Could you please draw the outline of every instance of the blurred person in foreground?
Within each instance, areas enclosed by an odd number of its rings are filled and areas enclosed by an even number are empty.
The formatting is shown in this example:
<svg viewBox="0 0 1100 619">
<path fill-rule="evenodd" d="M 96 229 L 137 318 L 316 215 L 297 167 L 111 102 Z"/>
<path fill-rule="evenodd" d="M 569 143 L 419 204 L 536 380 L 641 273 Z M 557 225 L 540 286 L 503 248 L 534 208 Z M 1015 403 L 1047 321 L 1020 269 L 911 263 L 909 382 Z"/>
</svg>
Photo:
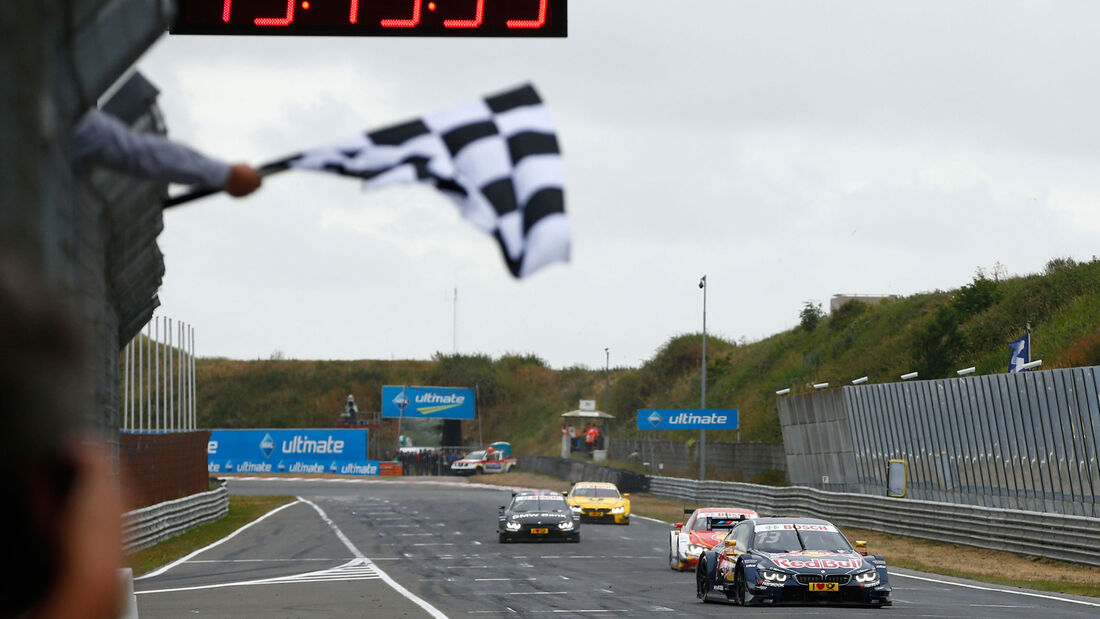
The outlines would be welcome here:
<svg viewBox="0 0 1100 619">
<path fill-rule="evenodd" d="M 40 284 L 10 259 L 0 255 L 0 494 L 6 503 L 0 511 L 0 529 L 5 535 L 5 554 L 14 563 L 0 582 L 0 617 L 117 617 L 124 601 L 117 571 L 122 565 L 121 528 L 121 502 L 108 450 L 84 428 L 91 391 L 82 337 L 61 309 L 64 305 L 44 291 Z"/>
</svg>

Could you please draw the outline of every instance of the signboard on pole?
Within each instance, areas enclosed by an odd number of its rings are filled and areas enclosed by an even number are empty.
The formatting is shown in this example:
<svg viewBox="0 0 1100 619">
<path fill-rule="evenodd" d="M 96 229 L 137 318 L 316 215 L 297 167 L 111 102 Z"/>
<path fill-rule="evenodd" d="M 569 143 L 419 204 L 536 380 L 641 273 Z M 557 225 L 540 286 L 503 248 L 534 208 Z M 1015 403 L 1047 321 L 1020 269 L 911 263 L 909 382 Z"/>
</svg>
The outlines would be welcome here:
<svg viewBox="0 0 1100 619">
<path fill-rule="evenodd" d="M 436 387 L 389 385 L 382 388 L 382 417 L 387 418 L 420 419 L 450 419 L 471 420 L 475 418 L 475 403 L 474 390 L 469 388 Z"/>
<path fill-rule="evenodd" d="M 637 430 L 690 430 L 694 429 L 713 430 L 738 430 L 738 409 L 639 409 L 637 413 Z"/>
</svg>

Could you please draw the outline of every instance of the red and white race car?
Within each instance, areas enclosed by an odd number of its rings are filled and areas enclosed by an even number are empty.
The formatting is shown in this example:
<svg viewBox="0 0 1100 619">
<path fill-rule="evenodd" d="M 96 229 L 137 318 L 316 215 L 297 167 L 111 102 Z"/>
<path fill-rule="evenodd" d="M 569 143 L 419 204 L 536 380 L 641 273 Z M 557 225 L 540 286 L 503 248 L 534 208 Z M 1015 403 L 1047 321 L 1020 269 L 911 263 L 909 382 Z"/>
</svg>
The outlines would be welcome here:
<svg viewBox="0 0 1100 619">
<path fill-rule="evenodd" d="M 453 473 L 460 475 L 469 475 L 487 473 L 507 473 L 517 465 L 517 458 L 499 449 L 493 450 L 479 450 L 471 452 L 459 460 L 454 462 L 451 467 Z"/>
<path fill-rule="evenodd" d="M 729 530 L 745 519 L 754 519 L 760 517 L 754 510 L 739 508 L 708 507 L 693 510 L 685 509 L 683 513 L 691 515 L 685 523 L 676 523 L 670 534 L 669 561 L 671 569 L 681 571 L 694 570 L 703 552 L 713 548 L 723 540 Z"/>
</svg>

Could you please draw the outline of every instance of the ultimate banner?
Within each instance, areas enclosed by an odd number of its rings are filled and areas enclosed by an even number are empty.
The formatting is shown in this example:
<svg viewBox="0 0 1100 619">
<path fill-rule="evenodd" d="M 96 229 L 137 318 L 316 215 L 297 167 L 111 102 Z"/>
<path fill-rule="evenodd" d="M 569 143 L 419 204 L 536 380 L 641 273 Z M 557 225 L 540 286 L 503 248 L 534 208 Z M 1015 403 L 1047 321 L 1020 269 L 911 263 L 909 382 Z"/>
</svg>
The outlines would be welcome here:
<svg viewBox="0 0 1100 619">
<path fill-rule="evenodd" d="M 700 429 L 738 429 L 738 409 L 643 409 L 637 411 L 637 430 L 677 430 Z"/>
<path fill-rule="evenodd" d="M 450 419 L 471 420 L 475 418 L 474 389 L 466 388 L 409 386 L 383 386 L 382 397 L 382 417 L 387 418 L 420 419 Z"/>
<path fill-rule="evenodd" d="M 208 472 L 213 473 L 331 473 L 347 475 L 379 475 L 379 462 L 367 460 L 367 430 L 341 429 L 296 429 L 292 430 L 261 429 L 257 430 L 212 430 L 208 445 Z"/>
</svg>

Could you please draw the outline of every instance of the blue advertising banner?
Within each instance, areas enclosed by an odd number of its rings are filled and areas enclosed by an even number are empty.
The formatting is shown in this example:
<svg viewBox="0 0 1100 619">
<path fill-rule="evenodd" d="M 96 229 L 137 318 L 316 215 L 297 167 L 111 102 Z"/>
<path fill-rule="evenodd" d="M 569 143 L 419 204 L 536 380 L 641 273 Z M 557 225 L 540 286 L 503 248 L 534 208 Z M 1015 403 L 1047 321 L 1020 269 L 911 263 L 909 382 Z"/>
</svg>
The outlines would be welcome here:
<svg viewBox="0 0 1100 619">
<path fill-rule="evenodd" d="M 738 409 L 642 409 L 637 411 L 637 430 L 676 430 L 699 429 L 738 429 Z"/>
<path fill-rule="evenodd" d="M 383 386 L 382 395 L 382 414 L 383 418 L 430 419 L 458 419 L 469 420 L 475 418 L 475 405 L 474 390 L 469 388 L 406 386 Z"/>
<path fill-rule="evenodd" d="M 367 448 L 367 430 L 345 429 L 303 429 L 289 430 L 212 430 L 208 445 L 208 472 L 213 473 L 333 473 L 349 475 L 379 475 L 379 462 L 366 460 Z"/>
</svg>

